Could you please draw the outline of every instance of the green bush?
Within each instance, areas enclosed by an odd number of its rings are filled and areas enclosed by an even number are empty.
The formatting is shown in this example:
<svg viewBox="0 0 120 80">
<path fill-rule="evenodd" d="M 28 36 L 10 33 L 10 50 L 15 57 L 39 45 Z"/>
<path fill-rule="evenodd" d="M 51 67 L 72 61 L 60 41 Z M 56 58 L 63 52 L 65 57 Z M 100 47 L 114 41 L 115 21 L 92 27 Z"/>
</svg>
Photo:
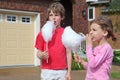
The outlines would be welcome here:
<svg viewBox="0 0 120 80">
<path fill-rule="evenodd" d="M 72 70 L 83 70 L 84 69 L 82 65 L 78 63 L 73 60 L 72 61 Z"/>
<path fill-rule="evenodd" d="M 113 62 L 116 63 L 120 63 L 120 51 L 114 51 L 114 55 Z"/>
</svg>

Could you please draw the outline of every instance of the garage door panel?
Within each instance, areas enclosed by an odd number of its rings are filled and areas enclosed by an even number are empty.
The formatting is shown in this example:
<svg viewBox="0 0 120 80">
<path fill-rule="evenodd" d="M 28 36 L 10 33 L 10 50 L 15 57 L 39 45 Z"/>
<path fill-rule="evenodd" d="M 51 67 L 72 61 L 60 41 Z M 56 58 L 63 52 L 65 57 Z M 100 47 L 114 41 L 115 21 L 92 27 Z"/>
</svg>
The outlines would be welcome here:
<svg viewBox="0 0 120 80">
<path fill-rule="evenodd" d="M 30 39 L 28 43 L 28 40 L 22 40 L 22 48 L 30 48 L 28 49 L 33 48 L 33 43 L 31 43 L 32 41 Z M 30 43 L 30 41 L 31 41 L 31 42 Z"/>
<path fill-rule="evenodd" d="M 7 28 L 7 35 L 8 37 L 11 36 L 9 37 L 13 36 L 12 37 L 17 35 L 17 29 L 15 28 Z"/>
<path fill-rule="evenodd" d="M 13 49 L 17 48 L 17 41 L 15 40 L 7 40 L 6 43 L 6 48 L 10 49 L 8 48 L 15 48 Z"/>
<path fill-rule="evenodd" d="M 24 24 L 20 22 L 20 16 L 24 15 L 23 14 L 19 15 L 21 14 L 17 15 L 19 20 L 15 23 L 6 22 L 5 17 L 6 14 L 10 14 L 9 13 L 5 13 L 4 15 L 3 13 L 3 18 L 5 18 L 1 21 L 3 22 L 0 22 L 0 66 L 19 65 L 29 65 L 34 64 L 34 22 L 30 23 L 32 24 Z M 33 20 L 34 18 L 34 16 L 33 18 L 32 20 L 35 21 Z"/>
</svg>

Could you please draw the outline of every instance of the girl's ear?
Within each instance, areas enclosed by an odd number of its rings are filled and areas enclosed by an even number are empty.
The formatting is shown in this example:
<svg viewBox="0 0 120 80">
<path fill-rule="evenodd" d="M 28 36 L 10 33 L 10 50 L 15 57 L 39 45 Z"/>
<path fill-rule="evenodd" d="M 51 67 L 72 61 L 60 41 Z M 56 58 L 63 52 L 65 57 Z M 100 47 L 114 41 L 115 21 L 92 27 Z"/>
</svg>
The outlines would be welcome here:
<svg viewBox="0 0 120 80">
<path fill-rule="evenodd" d="M 108 31 L 104 31 L 104 34 L 102 35 L 107 36 L 108 35 Z"/>
</svg>

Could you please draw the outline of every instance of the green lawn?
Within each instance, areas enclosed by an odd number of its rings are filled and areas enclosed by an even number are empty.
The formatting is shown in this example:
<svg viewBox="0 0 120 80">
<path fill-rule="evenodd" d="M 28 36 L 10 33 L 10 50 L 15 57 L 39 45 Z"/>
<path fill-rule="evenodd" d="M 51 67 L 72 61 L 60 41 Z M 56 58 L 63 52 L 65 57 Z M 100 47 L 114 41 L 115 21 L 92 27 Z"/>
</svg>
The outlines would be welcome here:
<svg viewBox="0 0 120 80">
<path fill-rule="evenodd" d="M 120 72 L 111 72 L 111 75 L 109 75 L 113 78 L 115 78 L 120 79 Z"/>
</svg>

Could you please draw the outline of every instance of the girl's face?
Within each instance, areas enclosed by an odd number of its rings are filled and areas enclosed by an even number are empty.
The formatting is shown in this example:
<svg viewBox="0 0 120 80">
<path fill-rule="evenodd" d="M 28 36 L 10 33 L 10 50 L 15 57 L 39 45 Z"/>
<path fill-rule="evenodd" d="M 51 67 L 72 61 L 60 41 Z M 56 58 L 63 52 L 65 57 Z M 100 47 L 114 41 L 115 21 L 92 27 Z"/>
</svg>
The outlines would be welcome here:
<svg viewBox="0 0 120 80">
<path fill-rule="evenodd" d="M 49 20 L 54 22 L 54 23 L 56 27 L 60 27 L 61 26 L 60 23 L 61 25 L 61 20 L 63 20 L 60 14 L 58 13 L 53 13 L 53 12 L 52 10 L 49 14 Z"/>
<path fill-rule="evenodd" d="M 100 25 L 96 24 L 97 23 L 92 23 L 90 27 L 91 27 L 91 29 L 90 33 L 92 41 L 95 41 L 100 42 L 100 40 L 101 40 L 107 35 L 106 31 L 102 30 Z"/>
</svg>

